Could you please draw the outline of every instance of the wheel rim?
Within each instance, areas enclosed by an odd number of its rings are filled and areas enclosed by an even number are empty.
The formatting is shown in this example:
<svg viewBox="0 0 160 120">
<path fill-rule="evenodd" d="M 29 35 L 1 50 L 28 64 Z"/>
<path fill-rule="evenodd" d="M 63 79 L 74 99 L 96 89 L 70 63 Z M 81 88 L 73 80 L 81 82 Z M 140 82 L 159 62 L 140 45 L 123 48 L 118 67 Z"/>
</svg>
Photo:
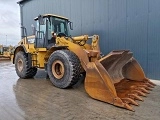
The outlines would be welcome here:
<svg viewBox="0 0 160 120">
<path fill-rule="evenodd" d="M 64 75 L 64 66 L 62 62 L 58 60 L 57 60 L 53 62 L 52 67 L 52 72 L 55 78 L 56 77 L 57 79 L 61 79 Z"/>
<path fill-rule="evenodd" d="M 18 71 L 22 72 L 21 71 L 23 70 L 23 63 L 22 59 L 19 59 L 17 65 Z"/>
</svg>

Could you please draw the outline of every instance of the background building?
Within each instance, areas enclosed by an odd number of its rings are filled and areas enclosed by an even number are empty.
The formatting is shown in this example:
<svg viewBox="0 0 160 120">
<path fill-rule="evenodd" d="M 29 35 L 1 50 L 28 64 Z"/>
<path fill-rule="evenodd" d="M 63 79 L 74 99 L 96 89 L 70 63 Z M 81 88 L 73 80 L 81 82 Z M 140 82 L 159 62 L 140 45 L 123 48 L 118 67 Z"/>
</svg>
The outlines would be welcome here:
<svg viewBox="0 0 160 120">
<path fill-rule="evenodd" d="M 126 49 L 130 49 L 134 54 L 134 56 L 139 62 L 142 66 L 148 78 L 159 79 L 160 77 L 160 49 L 159 45 L 160 41 L 160 0 L 22 0 L 17 3 L 20 5 L 21 15 L 21 24 L 26 27 L 28 31 L 28 35 L 31 35 L 32 33 L 31 25 L 35 23 L 33 19 L 40 14 L 50 13 L 59 15 L 67 17 L 74 23 L 74 30 L 71 32 L 73 36 L 84 34 L 90 34 L 88 35 L 98 34 L 100 37 L 100 41 L 101 51 L 105 54 L 113 50 Z"/>
</svg>

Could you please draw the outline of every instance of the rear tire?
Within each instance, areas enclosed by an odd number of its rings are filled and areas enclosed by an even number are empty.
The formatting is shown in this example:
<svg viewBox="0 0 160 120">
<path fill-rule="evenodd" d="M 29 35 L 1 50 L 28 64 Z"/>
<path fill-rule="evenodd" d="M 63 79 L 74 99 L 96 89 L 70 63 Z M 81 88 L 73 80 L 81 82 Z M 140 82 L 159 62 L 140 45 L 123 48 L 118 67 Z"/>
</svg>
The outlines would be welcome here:
<svg viewBox="0 0 160 120">
<path fill-rule="evenodd" d="M 16 54 L 15 59 L 15 66 L 16 72 L 19 77 L 24 79 L 29 78 L 31 78 L 35 76 L 37 72 L 37 68 L 35 67 L 29 67 L 29 63 L 28 59 L 27 54 L 21 51 L 20 51 Z"/>
<path fill-rule="evenodd" d="M 54 52 L 53 52 L 50 57 L 48 61 L 47 67 L 47 71 L 50 79 L 51 81 L 56 87 L 61 88 L 67 88 L 72 86 L 78 82 L 80 75 L 81 66 L 79 58 L 72 52 L 68 50 L 58 50 Z"/>
</svg>

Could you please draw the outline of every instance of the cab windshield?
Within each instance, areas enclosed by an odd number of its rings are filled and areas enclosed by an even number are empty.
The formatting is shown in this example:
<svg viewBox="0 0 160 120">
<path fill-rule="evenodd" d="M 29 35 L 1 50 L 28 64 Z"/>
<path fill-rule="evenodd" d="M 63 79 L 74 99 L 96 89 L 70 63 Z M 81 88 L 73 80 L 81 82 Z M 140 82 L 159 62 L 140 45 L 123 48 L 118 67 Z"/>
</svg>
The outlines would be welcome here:
<svg viewBox="0 0 160 120">
<path fill-rule="evenodd" d="M 39 26 L 39 21 L 37 21 L 37 28 L 36 28 L 38 32 L 40 28 L 41 34 L 44 34 L 45 36 L 46 32 L 46 24 L 49 24 L 47 25 L 48 27 L 48 38 L 51 38 L 52 37 L 51 33 L 53 32 L 56 33 L 57 36 L 59 33 L 63 33 L 67 36 L 69 35 L 68 30 L 68 20 L 66 19 L 64 19 L 56 17 L 50 16 L 52 17 L 47 17 L 43 18 L 44 22 L 44 24 L 40 25 Z M 49 22 L 46 22 L 47 21 Z"/>
<path fill-rule="evenodd" d="M 59 18 L 57 17 L 51 17 L 49 18 L 48 27 L 48 37 L 50 38 L 51 37 L 51 33 L 53 32 L 57 34 L 59 33 L 63 33 L 67 35 L 65 36 L 68 36 L 68 20 Z"/>
<path fill-rule="evenodd" d="M 68 30 L 69 31 L 68 27 L 68 23 L 69 23 L 68 19 L 64 19 L 59 17 L 53 16 L 45 16 L 44 18 L 43 16 L 42 22 L 41 20 L 40 22 L 41 18 L 37 19 L 37 26 L 36 31 L 37 29 L 36 36 L 36 41 L 35 43 L 37 47 L 45 47 L 50 43 L 52 42 L 53 35 L 56 37 L 59 33 L 62 33 L 66 35 L 64 36 L 69 36 Z M 53 32 L 54 34 L 52 34 Z"/>
</svg>

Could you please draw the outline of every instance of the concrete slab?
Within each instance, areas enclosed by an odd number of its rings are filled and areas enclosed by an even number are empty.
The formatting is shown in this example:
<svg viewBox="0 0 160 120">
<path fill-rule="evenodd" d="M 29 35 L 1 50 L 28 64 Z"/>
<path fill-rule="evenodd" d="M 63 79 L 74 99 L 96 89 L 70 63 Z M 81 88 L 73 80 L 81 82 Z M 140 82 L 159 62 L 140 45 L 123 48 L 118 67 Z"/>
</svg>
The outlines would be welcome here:
<svg viewBox="0 0 160 120">
<path fill-rule="evenodd" d="M 135 112 L 132 112 L 125 109 L 119 108 L 109 104 L 95 100 L 89 97 L 85 91 L 83 83 L 79 83 L 79 84 L 70 89 L 60 89 L 53 86 L 49 80 L 44 79 L 46 74 L 43 70 L 39 70 L 35 78 L 33 79 L 19 79 L 15 71 L 14 65 L 10 62 L 0 61 L 0 120 L 70 120 L 116 120 L 160 120 L 160 90 L 159 81 L 152 80 L 158 85 L 151 91 L 152 92 L 146 96 L 148 97 L 143 97 L 144 102 L 138 101 L 141 106 L 134 106 Z"/>
<path fill-rule="evenodd" d="M 160 87 L 160 80 L 155 80 L 151 79 L 151 81 L 157 85 L 159 85 Z"/>
</svg>

